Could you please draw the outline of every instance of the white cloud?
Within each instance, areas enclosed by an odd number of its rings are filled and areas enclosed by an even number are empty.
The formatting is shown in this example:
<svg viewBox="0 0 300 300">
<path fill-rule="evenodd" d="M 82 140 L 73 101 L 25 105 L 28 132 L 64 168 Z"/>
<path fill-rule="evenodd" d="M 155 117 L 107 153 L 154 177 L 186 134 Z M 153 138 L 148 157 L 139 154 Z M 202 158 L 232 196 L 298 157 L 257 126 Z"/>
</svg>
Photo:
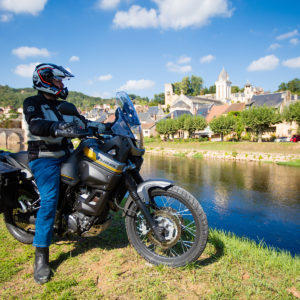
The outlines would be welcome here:
<svg viewBox="0 0 300 300">
<path fill-rule="evenodd" d="M 261 58 L 257 60 L 252 62 L 248 67 L 247 70 L 250 71 L 256 71 L 271 70 L 275 69 L 278 65 L 279 63 L 279 59 L 274 55 L 270 55 Z"/>
<path fill-rule="evenodd" d="M 275 38 L 278 40 L 282 40 L 286 39 L 299 35 L 298 30 L 296 29 L 292 31 L 278 36 Z"/>
<path fill-rule="evenodd" d="M 300 68 L 300 56 L 298 57 L 297 57 L 283 61 L 283 63 L 282 64 L 287 67 L 292 68 Z"/>
<path fill-rule="evenodd" d="M 291 38 L 289 42 L 293 45 L 297 45 L 299 42 L 298 38 L 293 38 L 292 40 Z"/>
<path fill-rule="evenodd" d="M 38 15 L 44 8 L 47 2 L 47 0 L 0 0 L 0 10 L 2 10 L 12 12 L 17 14 L 20 13 L 26 13 L 34 15 Z"/>
<path fill-rule="evenodd" d="M 12 19 L 12 15 L 10 14 L 2 14 L 0 18 L 0 22 L 8 22 Z"/>
<path fill-rule="evenodd" d="M 191 57 L 183 56 L 181 56 L 177 61 L 178 64 L 186 64 L 190 62 L 191 62 Z"/>
<path fill-rule="evenodd" d="M 121 86 L 118 90 L 132 91 L 138 90 L 142 90 L 152 88 L 155 84 L 155 82 L 151 80 L 148 80 L 143 79 L 139 80 L 131 80 L 127 81 L 125 85 Z"/>
<path fill-rule="evenodd" d="M 183 73 L 189 72 L 192 71 L 192 67 L 189 65 L 180 65 L 173 62 L 168 62 L 167 65 L 166 64 L 168 70 L 172 72 Z"/>
<path fill-rule="evenodd" d="M 281 47 L 281 45 L 277 43 L 274 43 L 270 45 L 268 49 L 271 50 L 275 50 Z"/>
<path fill-rule="evenodd" d="M 129 10 L 128 12 L 122 11 L 117 12 L 113 20 L 113 22 L 116 27 L 123 28 L 129 28 L 127 27 L 136 28 L 140 28 L 157 27 L 158 25 L 156 12 L 153 8 L 148 11 L 146 9 L 136 5 L 133 5 Z"/>
<path fill-rule="evenodd" d="M 120 1 L 121 0 L 98 0 L 96 6 L 101 9 L 106 10 L 112 10 L 114 9 L 119 5 Z"/>
<path fill-rule="evenodd" d="M 77 56 L 71 56 L 69 60 L 71 62 L 79 61 L 81 59 Z"/>
<path fill-rule="evenodd" d="M 34 70 L 37 65 L 41 63 L 38 62 L 34 62 L 36 63 L 23 64 L 19 65 L 15 68 L 14 73 L 22 77 L 24 77 L 28 78 L 32 77 L 33 73 Z"/>
<path fill-rule="evenodd" d="M 38 56 L 43 57 L 50 57 L 51 55 L 49 51 L 45 48 L 41 48 L 41 49 L 34 47 L 23 46 L 12 50 L 12 53 L 22 59 L 24 59 L 28 57 Z"/>
<path fill-rule="evenodd" d="M 107 75 L 102 75 L 98 77 L 98 80 L 101 81 L 107 81 L 112 79 L 112 75 L 110 74 L 105 74 Z"/>
<path fill-rule="evenodd" d="M 157 4 L 157 9 L 153 9 L 148 10 L 134 4 L 128 11 L 121 11 L 117 12 L 113 21 L 115 26 L 121 28 L 151 28 L 160 27 L 164 29 L 180 29 L 188 27 L 200 27 L 208 24 L 211 18 L 216 17 L 231 17 L 233 10 L 229 8 L 228 0 L 184 0 L 186 1 L 178 0 L 151 0 Z"/>
<path fill-rule="evenodd" d="M 214 56 L 210 54 L 209 55 L 201 57 L 200 62 L 201 63 L 209 63 L 215 59 L 215 56 Z"/>
</svg>

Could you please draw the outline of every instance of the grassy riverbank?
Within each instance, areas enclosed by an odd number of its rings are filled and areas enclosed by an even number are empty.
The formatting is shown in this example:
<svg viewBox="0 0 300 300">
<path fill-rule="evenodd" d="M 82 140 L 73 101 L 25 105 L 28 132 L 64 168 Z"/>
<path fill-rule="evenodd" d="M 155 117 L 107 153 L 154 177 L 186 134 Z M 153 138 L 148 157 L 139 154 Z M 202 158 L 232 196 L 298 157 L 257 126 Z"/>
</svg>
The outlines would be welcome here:
<svg viewBox="0 0 300 300">
<path fill-rule="evenodd" d="M 196 158 L 205 158 L 216 159 L 235 160 L 254 161 L 276 163 L 283 163 L 289 166 L 299 166 L 300 156 L 300 143 L 272 143 L 236 142 L 214 142 L 180 141 L 171 142 L 173 141 L 164 142 L 153 139 L 145 139 L 145 143 L 146 153 L 151 154 L 160 154 L 166 156 L 174 156 Z"/>
<path fill-rule="evenodd" d="M 31 245 L 23 245 L 14 240 L 8 233 L 1 218 L 0 225 L 0 299 L 200 299 L 296 299 L 296 295 L 300 293 L 300 257 L 292 257 L 286 252 L 280 252 L 266 248 L 251 241 L 218 231 L 211 230 L 208 244 L 204 253 L 196 264 L 177 269 L 160 266 L 152 266 L 136 254 L 135 250 L 129 245 L 124 229 L 123 219 L 117 213 L 113 220 L 112 226 L 98 237 L 93 238 L 77 239 L 70 241 L 59 240 L 51 246 L 50 254 L 52 267 L 55 275 L 50 282 L 42 286 L 38 286 L 32 279 L 34 251 Z"/>
<path fill-rule="evenodd" d="M 294 154 L 300 154 L 300 143 L 283 143 L 265 142 L 261 143 L 253 142 L 199 142 L 195 141 L 183 142 L 177 142 L 167 141 L 169 142 L 158 141 L 154 139 L 145 139 L 145 145 L 146 149 L 156 148 L 173 149 L 182 150 L 180 151 L 188 150 L 192 150 L 223 151 L 234 152 L 232 151 L 241 152 L 252 152 L 271 153 Z"/>
</svg>

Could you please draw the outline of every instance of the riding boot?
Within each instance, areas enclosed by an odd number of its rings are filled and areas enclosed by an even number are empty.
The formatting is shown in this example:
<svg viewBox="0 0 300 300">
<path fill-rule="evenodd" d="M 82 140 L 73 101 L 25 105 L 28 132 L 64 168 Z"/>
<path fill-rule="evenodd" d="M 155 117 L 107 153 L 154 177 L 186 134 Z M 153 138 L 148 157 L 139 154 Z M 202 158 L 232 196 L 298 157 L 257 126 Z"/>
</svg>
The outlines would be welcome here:
<svg viewBox="0 0 300 300">
<path fill-rule="evenodd" d="M 35 257 L 34 270 L 34 278 L 37 283 L 42 284 L 48 282 L 51 276 L 51 271 L 49 265 L 49 247 L 45 247 L 41 248 L 42 247 L 36 247 Z"/>
</svg>

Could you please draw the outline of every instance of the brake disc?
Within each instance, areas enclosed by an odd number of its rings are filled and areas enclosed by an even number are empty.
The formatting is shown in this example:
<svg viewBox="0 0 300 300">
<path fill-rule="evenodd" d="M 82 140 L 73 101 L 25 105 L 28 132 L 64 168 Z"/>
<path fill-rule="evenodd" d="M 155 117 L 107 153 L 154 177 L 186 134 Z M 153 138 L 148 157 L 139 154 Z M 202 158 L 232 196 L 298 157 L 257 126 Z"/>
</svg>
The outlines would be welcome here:
<svg viewBox="0 0 300 300">
<path fill-rule="evenodd" d="M 157 222 L 158 226 L 163 228 L 164 230 L 164 235 L 165 241 L 163 242 L 159 242 L 155 237 L 151 230 L 147 235 L 148 239 L 154 244 L 158 246 L 164 250 L 168 249 L 174 246 L 178 241 L 181 235 L 181 222 L 179 218 L 175 215 L 173 210 L 170 208 L 167 209 L 159 210 L 154 213 L 154 220 Z"/>
</svg>

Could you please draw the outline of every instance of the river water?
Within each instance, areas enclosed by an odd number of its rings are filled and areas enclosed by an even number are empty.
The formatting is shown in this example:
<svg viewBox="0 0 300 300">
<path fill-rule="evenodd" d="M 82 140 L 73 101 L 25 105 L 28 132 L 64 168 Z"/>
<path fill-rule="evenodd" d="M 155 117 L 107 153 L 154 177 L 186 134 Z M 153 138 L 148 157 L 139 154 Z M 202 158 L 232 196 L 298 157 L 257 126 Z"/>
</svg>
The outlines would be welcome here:
<svg viewBox="0 0 300 300">
<path fill-rule="evenodd" d="M 269 246 L 290 251 L 293 254 L 300 254 L 300 169 L 296 167 L 281 166 L 274 164 L 247 162 L 240 162 L 217 160 L 204 160 L 146 155 L 142 170 L 143 179 L 152 178 L 163 178 L 174 180 L 176 184 L 188 190 L 198 199 L 207 215 L 209 227 L 232 232 L 239 236 L 247 237 L 258 242 L 262 241 Z"/>
</svg>

